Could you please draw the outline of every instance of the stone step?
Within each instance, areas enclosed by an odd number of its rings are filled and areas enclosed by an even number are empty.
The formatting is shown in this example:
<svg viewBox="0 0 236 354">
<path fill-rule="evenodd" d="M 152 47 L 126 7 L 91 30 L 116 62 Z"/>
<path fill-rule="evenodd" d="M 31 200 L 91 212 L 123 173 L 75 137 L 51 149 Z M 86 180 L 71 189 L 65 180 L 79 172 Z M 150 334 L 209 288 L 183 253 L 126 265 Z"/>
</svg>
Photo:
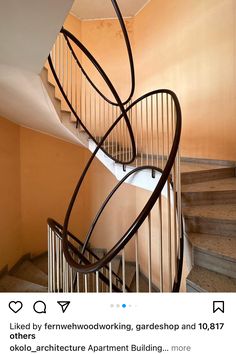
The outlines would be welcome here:
<svg viewBox="0 0 236 354">
<path fill-rule="evenodd" d="M 231 237 L 215 235 L 194 233 L 189 233 L 188 237 L 193 247 L 193 252 L 194 264 L 230 277 L 236 278 L 236 237 Z"/>
<path fill-rule="evenodd" d="M 190 184 L 182 186 L 182 206 L 189 206 L 209 204 L 223 204 L 236 203 L 236 177 L 221 179 L 213 181 L 202 182 L 193 184 Z"/>
<path fill-rule="evenodd" d="M 224 275 L 206 269 L 198 266 L 194 266 L 188 276 L 186 282 L 187 288 L 187 292 L 236 292 L 236 279 L 228 277 Z"/>
<path fill-rule="evenodd" d="M 215 168 L 197 171 L 183 172 L 181 174 L 181 181 L 182 185 L 184 185 L 203 182 L 216 180 L 235 177 L 235 167 L 218 167 L 220 168 Z"/>
<path fill-rule="evenodd" d="M 46 292 L 48 291 L 47 287 L 43 286 L 20 279 L 14 276 L 8 275 L 4 275 L 0 280 L 0 292 Z"/>
<path fill-rule="evenodd" d="M 216 204 L 214 205 L 205 205 L 188 207 L 183 209 L 185 220 L 187 233 L 193 232 L 194 233 L 199 233 L 214 234 L 228 236 L 236 236 L 236 204 Z"/>
<path fill-rule="evenodd" d="M 43 272 L 46 274 L 48 274 L 48 257 L 47 252 L 45 255 L 45 253 L 31 260 L 31 262 Z"/>
<path fill-rule="evenodd" d="M 20 279 L 25 280 L 32 283 L 47 287 L 48 283 L 48 278 L 46 274 L 30 261 L 26 260 L 28 261 L 25 261 L 19 265 L 8 274 L 12 275 Z"/>
</svg>

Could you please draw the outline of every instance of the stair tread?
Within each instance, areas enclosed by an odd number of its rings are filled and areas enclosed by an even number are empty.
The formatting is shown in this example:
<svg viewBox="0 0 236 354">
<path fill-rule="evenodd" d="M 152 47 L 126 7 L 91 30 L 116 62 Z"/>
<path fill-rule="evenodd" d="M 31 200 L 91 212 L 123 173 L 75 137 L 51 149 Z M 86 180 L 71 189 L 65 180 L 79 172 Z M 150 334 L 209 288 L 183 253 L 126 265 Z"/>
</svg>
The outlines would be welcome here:
<svg viewBox="0 0 236 354">
<path fill-rule="evenodd" d="M 194 288 L 196 290 L 200 292 L 236 292 L 236 279 L 214 272 L 198 266 L 194 266 L 189 274 L 187 278 L 187 284 Z"/>
<path fill-rule="evenodd" d="M 181 173 L 202 172 L 200 171 L 210 171 L 222 169 L 227 168 L 225 165 L 214 163 L 216 164 L 210 163 L 198 162 L 194 161 L 194 162 L 185 161 L 181 161 Z"/>
<path fill-rule="evenodd" d="M 0 279 L 0 292 L 48 292 L 47 287 L 24 280 L 23 280 L 11 275 L 6 275 Z"/>
<path fill-rule="evenodd" d="M 39 256 L 36 258 L 30 261 L 35 265 L 36 266 L 42 271 L 46 274 L 48 274 L 48 255 L 46 254 L 42 254 L 44 255 Z"/>
<path fill-rule="evenodd" d="M 188 236 L 192 245 L 196 248 L 220 257 L 232 260 L 234 262 L 236 262 L 236 238 L 234 237 L 228 236 L 224 236 L 208 234 L 194 233 L 189 233 Z"/>
<path fill-rule="evenodd" d="M 236 177 L 231 177 L 233 178 L 217 179 L 219 180 L 200 182 L 182 186 L 182 191 L 183 193 L 190 192 L 207 192 L 226 191 L 236 191 Z"/>
<path fill-rule="evenodd" d="M 217 219 L 220 223 L 222 220 L 229 221 L 236 221 L 236 204 L 215 204 L 211 205 L 196 205 L 189 207 L 185 207 L 183 210 L 185 216 L 199 217 L 204 218 Z"/>
<path fill-rule="evenodd" d="M 13 275 L 18 278 L 37 284 L 43 286 L 47 287 L 48 282 L 48 278 L 46 274 L 30 261 L 27 260 L 22 263 L 11 273 L 9 274 Z"/>
</svg>

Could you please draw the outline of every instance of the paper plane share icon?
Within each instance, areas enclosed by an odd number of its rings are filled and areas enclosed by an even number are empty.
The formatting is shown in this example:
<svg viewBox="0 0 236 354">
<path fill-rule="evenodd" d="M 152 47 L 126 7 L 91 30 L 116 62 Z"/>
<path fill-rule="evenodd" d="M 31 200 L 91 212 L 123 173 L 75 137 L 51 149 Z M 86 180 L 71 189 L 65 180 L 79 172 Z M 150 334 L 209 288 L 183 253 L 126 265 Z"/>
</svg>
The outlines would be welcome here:
<svg viewBox="0 0 236 354">
<path fill-rule="evenodd" d="M 65 313 L 65 312 L 70 304 L 70 301 L 57 301 L 57 302 L 61 307 L 63 313 Z"/>
</svg>

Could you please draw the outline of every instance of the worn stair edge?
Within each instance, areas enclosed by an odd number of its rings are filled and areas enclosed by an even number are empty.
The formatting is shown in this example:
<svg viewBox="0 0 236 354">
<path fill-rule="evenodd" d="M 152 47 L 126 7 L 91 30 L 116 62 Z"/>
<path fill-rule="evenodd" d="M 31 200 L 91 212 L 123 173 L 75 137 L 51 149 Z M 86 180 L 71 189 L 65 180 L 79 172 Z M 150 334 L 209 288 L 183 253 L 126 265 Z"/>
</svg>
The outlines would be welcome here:
<svg viewBox="0 0 236 354">
<path fill-rule="evenodd" d="M 195 249 L 194 254 L 194 264 L 216 272 L 236 279 L 236 262 L 229 259 L 224 258 L 216 255 L 217 254 L 210 254 L 209 252 L 205 252 L 201 250 Z"/>
<path fill-rule="evenodd" d="M 235 172 L 235 167 L 225 167 L 227 168 L 223 168 L 215 169 L 198 171 L 186 172 L 181 173 L 181 182 L 183 185 L 197 183 L 201 182 L 227 178 L 235 177 L 236 173 Z"/>
<path fill-rule="evenodd" d="M 226 220 L 210 218 L 208 217 L 192 216 L 184 215 L 186 231 L 188 233 L 197 233 L 217 235 L 228 236 L 236 236 L 236 220 Z"/>
<path fill-rule="evenodd" d="M 31 262 L 27 260 L 28 261 L 25 261 L 12 271 L 10 271 L 9 275 L 13 275 L 13 276 L 27 281 L 36 284 L 47 287 L 48 283 L 48 279 L 47 275 Z"/>
<path fill-rule="evenodd" d="M 18 278 L 10 275 L 7 275 L 0 279 L 0 292 L 36 292 L 34 293 L 41 292 L 46 292 L 48 291 L 47 287 L 46 287 L 36 284 Z"/>
<path fill-rule="evenodd" d="M 222 275 L 217 273 L 198 266 L 194 266 L 191 271 L 187 277 L 186 281 L 187 285 L 187 292 L 236 292 L 236 279 Z"/>
<path fill-rule="evenodd" d="M 183 192 L 182 195 L 182 205 L 183 207 L 187 206 L 192 207 L 190 206 L 206 205 L 210 205 L 214 204 L 219 203 L 223 204 L 236 203 L 236 190 L 228 190 L 226 191 L 216 191 L 188 192 Z"/>
<path fill-rule="evenodd" d="M 236 238 L 234 237 L 229 237 L 218 235 L 207 234 L 195 233 L 186 234 L 187 237 L 194 248 L 195 249 L 201 250 L 210 254 L 219 256 L 219 257 L 236 262 Z"/>
</svg>

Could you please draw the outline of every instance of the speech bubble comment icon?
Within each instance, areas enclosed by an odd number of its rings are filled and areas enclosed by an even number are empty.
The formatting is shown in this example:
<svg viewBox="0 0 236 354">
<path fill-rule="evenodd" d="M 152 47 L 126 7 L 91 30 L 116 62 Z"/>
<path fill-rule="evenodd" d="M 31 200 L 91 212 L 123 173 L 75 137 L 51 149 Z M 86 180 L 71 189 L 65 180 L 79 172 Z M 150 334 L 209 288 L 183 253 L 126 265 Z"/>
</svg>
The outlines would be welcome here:
<svg viewBox="0 0 236 354">
<path fill-rule="evenodd" d="M 15 313 L 19 312 L 22 308 L 23 307 L 23 303 L 20 301 L 12 301 L 10 302 L 9 303 L 9 308 Z"/>
<path fill-rule="evenodd" d="M 45 302 L 41 301 L 36 301 L 33 306 L 34 311 L 39 314 L 44 314 L 42 313 L 46 314 L 46 306 Z"/>
</svg>

